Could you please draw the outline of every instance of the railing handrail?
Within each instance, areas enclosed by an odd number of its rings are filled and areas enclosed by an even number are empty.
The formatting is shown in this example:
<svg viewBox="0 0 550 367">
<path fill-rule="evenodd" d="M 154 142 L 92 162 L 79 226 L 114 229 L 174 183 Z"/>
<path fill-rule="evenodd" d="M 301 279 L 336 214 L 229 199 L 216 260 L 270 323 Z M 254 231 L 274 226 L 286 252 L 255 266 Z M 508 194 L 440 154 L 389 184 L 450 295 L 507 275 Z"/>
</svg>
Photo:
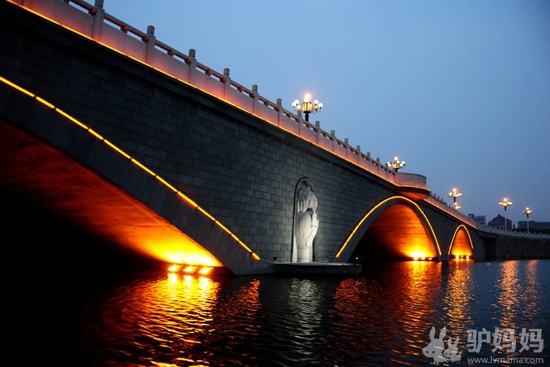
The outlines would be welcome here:
<svg viewBox="0 0 550 367">
<path fill-rule="evenodd" d="M 193 68 L 191 71 L 197 71 L 222 83 L 228 88 L 235 90 L 243 95 L 260 103 L 274 113 L 298 125 L 299 136 L 323 148 L 327 149 L 321 142 L 330 143 L 332 147 L 332 153 L 359 166 L 363 169 L 379 177 L 396 185 L 396 172 L 381 163 L 379 158 L 373 159 L 369 152 L 363 153 L 358 145 L 356 149 L 350 145 L 347 138 L 342 141 L 336 137 L 334 130 L 329 133 L 321 129 L 319 121 L 313 124 L 303 119 L 300 110 L 297 115 L 282 107 L 280 98 L 275 103 L 259 94 L 255 84 L 251 90 L 231 79 L 229 75 L 229 69 L 225 69 L 224 73 L 220 73 L 197 61 L 195 57 L 195 49 L 190 49 L 188 55 L 156 39 L 154 35 L 154 27 L 150 25 L 145 33 L 108 13 L 103 10 L 104 0 L 95 0 L 94 6 L 82 0 L 49 0 L 87 13 L 94 18 L 94 27 L 112 24 L 129 37 L 136 38 L 142 41 L 148 49 L 153 48 Z M 475 228 L 482 225 L 446 204 L 442 199 L 430 192 L 425 201 Z M 33 0 L 8 0 L 32 10 L 37 2 Z M 46 15 L 50 18 L 63 24 L 60 14 L 52 10 Z M 301 135 L 303 129 L 315 134 L 317 141 L 313 141 L 308 137 Z M 274 123 L 266 118 L 258 115 L 253 111 L 247 111 L 269 122 Z M 91 38 L 96 34 L 101 34 L 101 30 L 97 32 L 93 28 Z M 148 60 L 139 60 L 147 64 Z M 352 156 L 353 160 L 349 158 L 348 154 Z M 70 6 L 72 2 L 75 6 Z M 186 81 L 192 85 L 191 81 Z"/>
</svg>

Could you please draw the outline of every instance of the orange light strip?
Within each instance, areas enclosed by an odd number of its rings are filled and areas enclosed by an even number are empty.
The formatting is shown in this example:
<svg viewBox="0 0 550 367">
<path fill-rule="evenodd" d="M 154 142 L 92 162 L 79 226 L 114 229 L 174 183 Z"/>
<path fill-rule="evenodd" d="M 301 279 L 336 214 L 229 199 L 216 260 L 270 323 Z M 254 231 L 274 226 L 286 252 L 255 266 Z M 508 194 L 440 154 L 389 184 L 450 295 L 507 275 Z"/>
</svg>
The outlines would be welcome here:
<svg viewBox="0 0 550 367">
<path fill-rule="evenodd" d="M 0 76 L 0 80 L 6 84 L 19 91 L 33 98 L 35 98 L 35 95 L 27 90 L 22 88 L 6 79 Z"/>
<path fill-rule="evenodd" d="M 415 206 L 420 212 L 423 216 L 428 226 L 435 241 L 439 255 L 441 255 L 441 250 L 436 236 L 432 226 L 430 222 L 425 214 L 421 209 L 418 204 L 411 200 L 405 197 L 401 196 L 392 196 L 382 201 L 372 208 L 359 222 L 348 237 L 334 258 L 338 258 L 347 246 L 354 235 L 358 230 L 366 219 L 378 208 L 387 202 L 396 199 L 400 200 L 404 200 Z"/>
<path fill-rule="evenodd" d="M 38 96 L 33 97 L 39 102 L 45 105 L 50 108 L 55 109 L 55 107 L 54 105 L 50 103 Z"/>
<path fill-rule="evenodd" d="M 52 104 L 21 87 L 10 81 L 0 76 L 0 81 L 9 86 L 33 98 L 43 104 L 49 107 L 88 132 L 122 155 L 130 160 L 139 167 L 157 179 L 193 207 L 199 210 L 203 214 L 210 219 L 221 229 L 227 233 L 242 247 L 251 254 L 254 259 L 258 261 L 262 259 L 246 245 L 233 233 L 210 214 L 183 193 L 175 188 L 151 170 L 116 146 L 107 140 L 89 127 L 70 115 L 56 107 Z"/>
<path fill-rule="evenodd" d="M 470 245 L 472 250 L 474 249 L 473 242 L 471 238 L 471 236 L 467 228 L 464 224 L 460 224 L 456 229 L 449 245 L 448 255 L 450 255 L 452 250 L 453 244 L 454 246 L 454 241 L 460 229 L 463 228 L 465 231 L 468 237 Z"/>
</svg>

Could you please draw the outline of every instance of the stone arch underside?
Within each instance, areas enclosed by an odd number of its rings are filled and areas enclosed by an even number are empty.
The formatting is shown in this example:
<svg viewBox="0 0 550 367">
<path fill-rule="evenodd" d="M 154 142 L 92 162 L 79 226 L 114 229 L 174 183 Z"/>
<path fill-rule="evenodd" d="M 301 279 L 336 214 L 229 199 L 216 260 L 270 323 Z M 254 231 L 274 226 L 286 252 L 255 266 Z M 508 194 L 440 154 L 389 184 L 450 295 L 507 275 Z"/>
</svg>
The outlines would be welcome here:
<svg viewBox="0 0 550 367">
<path fill-rule="evenodd" d="M 356 240 L 356 246 L 349 261 L 365 262 L 380 261 L 409 260 L 416 258 L 437 259 L 440 251 L 434 234 L 427 220 L 419 208 L 411 200 L 404 198 L 396 198 L 381 206 L 378 211 L 371 214 L 374 218 L 362 236 Z"/>
<path fill-rule="evenodd" d="M 41 205 L 65 220 L 73 226 L 78 227 L 110 244 L 155 262 L 191 264 L 225 268 L 236 275 L 252 273 L 273 272 L 252 251 L 239 243 L 237 239 L 202 209 L 175 192 L 133 161 L 114 150 L 110 145 L 58 113 L 57 109 L 39 102 L 34 97 L 10 88 L 5 83 L 0 83 L 0 91 L 5 93 L 9 102 L 0 111 L 0 158 L 4 163 L 0 169 L 0 187 L 8 188 L 19 195 L 31 195 L 28 199 Z M 24 115 L 18 111 L 28 111 Z"/>
</svg>

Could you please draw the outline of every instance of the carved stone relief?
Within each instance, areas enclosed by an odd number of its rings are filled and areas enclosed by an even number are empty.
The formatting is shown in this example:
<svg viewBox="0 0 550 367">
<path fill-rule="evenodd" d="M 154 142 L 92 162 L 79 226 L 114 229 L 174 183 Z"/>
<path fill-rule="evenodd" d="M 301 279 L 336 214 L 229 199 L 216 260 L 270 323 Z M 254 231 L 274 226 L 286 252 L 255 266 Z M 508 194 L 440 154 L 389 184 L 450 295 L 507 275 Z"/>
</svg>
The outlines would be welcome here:
<svg viewBox="0 0 550 367">
<path fill-rule="evenodd" d="M 292 257 L 293 262 L 313 262 L 313 243 L 318 230 L 319 222 L 317 215 L 317 198 L 312 190 L 312 186 L 306 179 L 302 179 L 297 185 L 295 193 L 294 233 Z"/>
</svg>

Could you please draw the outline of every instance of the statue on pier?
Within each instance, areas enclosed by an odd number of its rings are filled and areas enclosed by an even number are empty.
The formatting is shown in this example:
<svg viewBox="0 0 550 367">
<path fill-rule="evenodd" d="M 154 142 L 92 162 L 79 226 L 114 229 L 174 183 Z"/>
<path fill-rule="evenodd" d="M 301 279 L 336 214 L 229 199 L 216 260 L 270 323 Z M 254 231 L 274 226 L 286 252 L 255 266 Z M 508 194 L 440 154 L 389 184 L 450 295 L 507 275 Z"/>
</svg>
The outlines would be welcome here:
<svg viewBox="0 0 550 367">
<path fill-rule="evenodd" d="M 317 215 L 317 198 L 312 189 L 311 185 L 307 180 L 303 179 L 297 186 L 295 194 L 294 236 L 293 241 L 292 262 L 313 262 L 313 242 L 318 230 L 319 222 Z"/>
</svg>

